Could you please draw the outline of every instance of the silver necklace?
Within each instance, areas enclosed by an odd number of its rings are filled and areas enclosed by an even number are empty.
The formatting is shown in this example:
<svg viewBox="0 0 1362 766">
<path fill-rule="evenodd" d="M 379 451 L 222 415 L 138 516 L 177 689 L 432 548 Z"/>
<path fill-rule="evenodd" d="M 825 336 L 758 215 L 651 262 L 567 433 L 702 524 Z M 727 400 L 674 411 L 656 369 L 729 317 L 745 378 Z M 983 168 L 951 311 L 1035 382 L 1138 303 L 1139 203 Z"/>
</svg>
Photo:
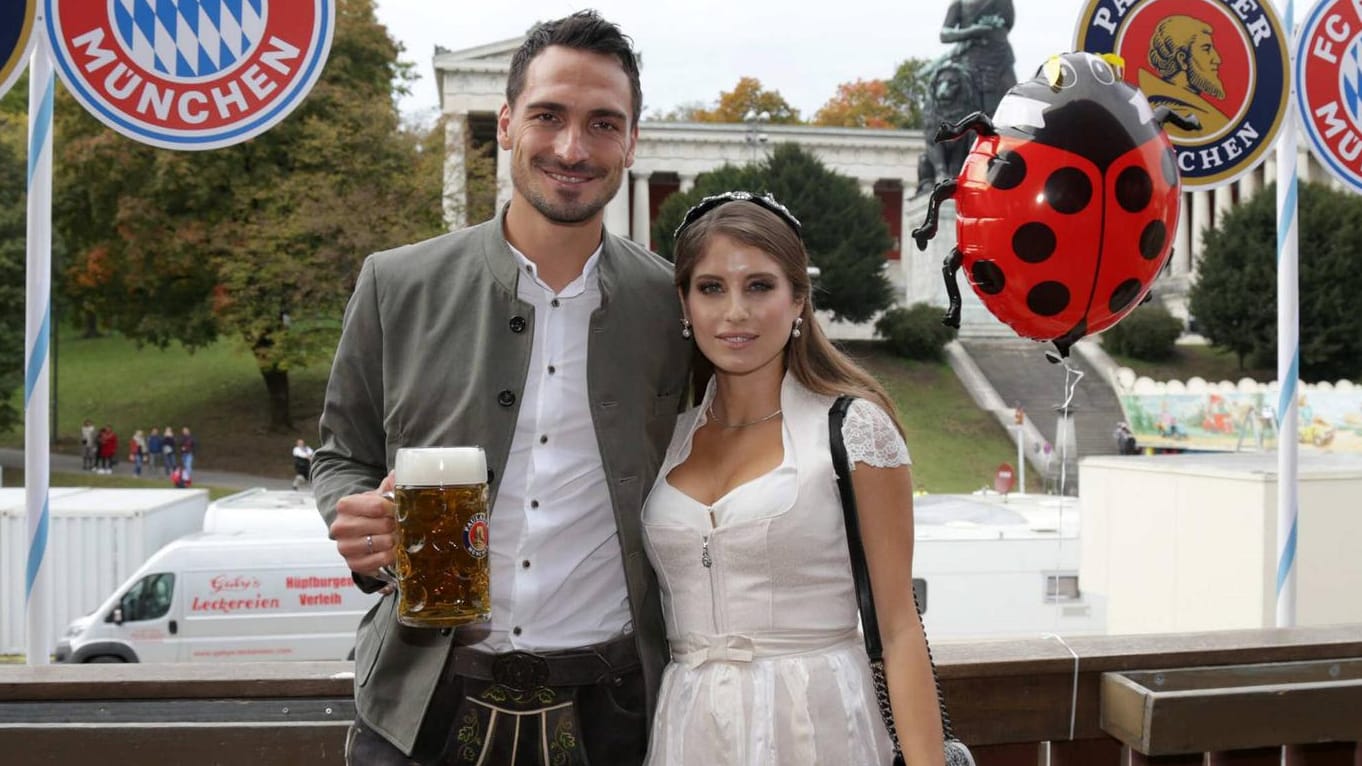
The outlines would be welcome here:
<svg viewBox="0 0 1362 766">
<path fill-rule="evenodd" d="M 771 420 L 782 414 L 782 409 L 780 408 L 769 414 L 760 418 L 745 422 L 735 423 L 728 423 L 719 418 L 715 413 L 713 401 L 707 408 L 709 418 L 725 429 L 740 429 L 763 423 Z"/>
</svg>

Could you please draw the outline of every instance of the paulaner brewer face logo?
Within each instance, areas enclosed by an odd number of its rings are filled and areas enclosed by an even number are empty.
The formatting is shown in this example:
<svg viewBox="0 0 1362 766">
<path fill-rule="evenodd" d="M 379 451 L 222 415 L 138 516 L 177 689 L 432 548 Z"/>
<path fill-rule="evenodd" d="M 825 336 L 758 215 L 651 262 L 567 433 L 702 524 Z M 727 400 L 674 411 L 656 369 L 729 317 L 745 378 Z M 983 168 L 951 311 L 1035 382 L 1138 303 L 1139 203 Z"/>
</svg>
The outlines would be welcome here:
<svg viewBox="0 0 1362 766">
<path fill-rule="evenodd" d="M 1302 27 L 1297 43 L 1295 70 L 1296 96 L 1306 133 L 1318 158 L 1338 178 L 1358 191 L 1362 191 L 1362 47 L 1362 7 L 1350 0 L 1317 3 Z"/>
<path fill-rule="evenodd" d="M 107 125 L 134 140 L 164 148 L 204 150 L 237 144 L 270 128 L 298 106 L 321 73 L 333 37 L 335 8 L 331 0 L 45 0 L 47 27 L 61 79 L 85 108 Z"/>
<path fill-rule="evenodd" d="M 0 98 L 5 95 L 23 71 L 31 50 L 36 12 L 39 0 L 0 0 Z"/>
<path fill-rule="evenodd" d="M 1125 60 L 1124 80 L 1142 90 L 1154 108 L 1163 107 L 1199 119 L 1201 131 L 1185 131 L 1169 124 L 1166 129 L 1175 149 L 1183 186 L 1191 191 L 1226 185 L 1261 161 L 1277 137 L 1289 105 L 1289 43 L 1269 0 L 1090 0 L 1077 22 L 1075 49 L 1098 53 L 1115 53 Z"/>
</svg>

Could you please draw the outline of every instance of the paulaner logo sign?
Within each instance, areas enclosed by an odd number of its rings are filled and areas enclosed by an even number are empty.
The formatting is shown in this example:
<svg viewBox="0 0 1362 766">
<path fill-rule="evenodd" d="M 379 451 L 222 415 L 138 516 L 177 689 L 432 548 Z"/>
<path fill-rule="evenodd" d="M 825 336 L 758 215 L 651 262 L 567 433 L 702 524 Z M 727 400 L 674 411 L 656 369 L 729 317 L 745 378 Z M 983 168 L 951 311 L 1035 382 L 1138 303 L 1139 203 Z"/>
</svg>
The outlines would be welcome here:
<svg viewBox="0 0 1362 766">
<path fill-rule="evenodd" d="M 1358 191 L 1362 191 L 1362 47 L 1362 5 L 1351 0 L 1325 0 L 1314 7 L 1301 29 L 1297 44 L 1295 67 L 1296 96 L 1306 133 L 1316 155 L 1332 174 Z"/>
<path fill-rule="evenodd" d="M 269 129 L 299 105 L 321 73 L 334 34 L 334 0 L 45 0 L 47 25 L 57 69 L 66 86 L 88 111 L 110 127 L 134 140 L 164 148 L 198 150 L 219 148 L 244 141 Z"/>
<path fill-rule="evenodd" d="M 24 70 L 26 61 L 31 51 L 38 0 L 0 0 L 0 97 L 4 96 Z"/>
<path fill-rule="evenodd" d="M 1203 129 L 1186 131 L 1167 125 L 1184 187 L 1190 190 L 1214 188 L 1231 182 L 1260 162 L 1275 141 L 1289 108 L 1289 42 L 1270 0 L 1089 0 L 1075 28 L 1075 48 L 1096 53 L 1115 53 L 1125 60 L 1124 80 L 1141 89 L 1153 107 L 1165 106 L 1178 113 L 1197 117 Z"/>
</svg>

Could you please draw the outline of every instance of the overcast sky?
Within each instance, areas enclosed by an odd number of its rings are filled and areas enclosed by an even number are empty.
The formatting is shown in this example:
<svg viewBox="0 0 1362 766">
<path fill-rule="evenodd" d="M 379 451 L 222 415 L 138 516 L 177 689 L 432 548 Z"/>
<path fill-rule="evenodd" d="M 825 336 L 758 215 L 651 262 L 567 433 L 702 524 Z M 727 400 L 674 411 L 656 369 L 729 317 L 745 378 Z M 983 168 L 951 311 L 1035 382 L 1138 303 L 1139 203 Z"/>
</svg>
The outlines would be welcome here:
<svg viewBox="0 0 1362 766">
<path fill-rule="evenodd" d="M 640 0 L 510 0 L 506 2 L 449 2 L 445 0 L 378 0 L 378 17 L 406 48 L 405 59 L 414 62 L 421 77 L 412 96 L 402 101 L 403 112 L 417 114 L 435 110 L 438 103 L 431 60 L 435 44 L 455 51 L 520 35 L 535 21 L 562 16 L 582 8 L 595 8 L 633 38 L 643 60 L 642 79 L 646 113 L 694 101 L 712 102 L 722 90 L 730 90 L 741 76 L 756 76 L 766 88 L 775 88 L 808 119 L 833 94 L 839 82 L 891 77 L 898 62 L 910 57 L 933 59 L 948 50 L 938 39 L 947 0 L 841 0 L 814 3 L 807 0 L 656 0 L 647 3 Z M 1010 38 L 1017 59 L 1016 72 L 1023 80 L 1049 55 L 1071 49 L 1076 18 L 1084 3 L 1079 0 L 1015 0 L 1017 21 Z"/>
</svg>

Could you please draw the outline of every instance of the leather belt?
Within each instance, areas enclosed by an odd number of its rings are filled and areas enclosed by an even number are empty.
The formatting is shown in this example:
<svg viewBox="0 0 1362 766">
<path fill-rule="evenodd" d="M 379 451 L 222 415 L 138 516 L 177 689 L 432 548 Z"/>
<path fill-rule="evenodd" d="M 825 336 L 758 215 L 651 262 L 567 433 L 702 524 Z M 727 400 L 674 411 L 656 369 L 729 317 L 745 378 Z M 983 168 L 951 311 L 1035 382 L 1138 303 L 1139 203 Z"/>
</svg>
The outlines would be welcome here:
<svg viewBox="0 0 1362 766">
<path fill-rule="evenodd" d="M 519 651 L 494 654 L 463 647 L 454 647 L 449 668 L 453 675 L 476 680 L 493 682 L 518 691 L 527 691 L 547 687 L 589 686 L 604 683 L 616 684 L 618 677 L 641 666 L 633 635 L 625 636 L 583 648 L 534 653 Z"/>
</svg>

